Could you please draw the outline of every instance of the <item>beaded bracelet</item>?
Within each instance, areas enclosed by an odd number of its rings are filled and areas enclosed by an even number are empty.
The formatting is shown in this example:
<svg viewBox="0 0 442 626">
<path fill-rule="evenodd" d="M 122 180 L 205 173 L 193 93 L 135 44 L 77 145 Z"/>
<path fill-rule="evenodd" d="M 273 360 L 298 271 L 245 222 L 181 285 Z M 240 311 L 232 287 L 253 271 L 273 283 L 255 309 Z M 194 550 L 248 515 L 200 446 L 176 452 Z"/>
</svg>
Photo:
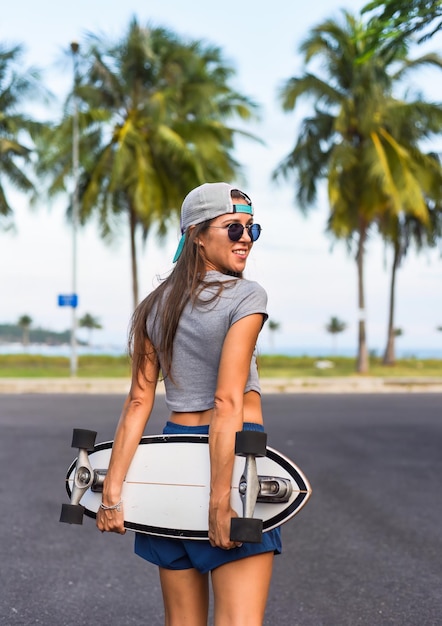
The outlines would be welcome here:
<svg viewBox="0 0 442 626">
<path fill-rule="evenodd" d="M 104 510 L 116 510 L 119 512 L 121 512 L 121 506 L 123 501 L 121 500 L 116 504 L 111 506 L 107 506 L 102 503 L 100 504 L 100 508 L 102 508 Z"/>
</svg>

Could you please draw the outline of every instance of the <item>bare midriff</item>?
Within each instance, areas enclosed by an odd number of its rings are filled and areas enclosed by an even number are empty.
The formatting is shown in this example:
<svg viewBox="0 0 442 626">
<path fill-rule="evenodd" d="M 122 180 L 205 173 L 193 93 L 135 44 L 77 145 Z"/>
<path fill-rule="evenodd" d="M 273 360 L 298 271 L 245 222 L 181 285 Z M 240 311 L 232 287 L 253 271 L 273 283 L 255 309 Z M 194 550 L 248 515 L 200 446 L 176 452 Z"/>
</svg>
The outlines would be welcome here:
<svg viewBox="0 0 442 626">
<path fill-rule="evenodd" d="M 178 424 L 188 426 L 193 426 L 210 425 L 213 409 L 207 409 L 209 410 L 190 412 L 172 412 L 168 421 Z M 261 424 L 263 423 L 261 403 L 261 395 L 254 391 L 250 391 L 244 394 L 243 413 L 244 417 L 243 420 L 245 422 Z"/>
</svg>

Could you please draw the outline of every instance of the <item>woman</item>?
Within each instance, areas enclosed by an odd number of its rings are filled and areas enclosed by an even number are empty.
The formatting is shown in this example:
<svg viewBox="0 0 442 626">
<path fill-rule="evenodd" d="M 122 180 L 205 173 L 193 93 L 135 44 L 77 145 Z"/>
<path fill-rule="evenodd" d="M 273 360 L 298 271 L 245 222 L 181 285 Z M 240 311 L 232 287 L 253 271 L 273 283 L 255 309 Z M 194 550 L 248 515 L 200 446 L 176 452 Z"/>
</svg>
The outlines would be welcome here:
<svg viewBox="0 0 442 626">
<path fill-rule="evenodd" d="M 261 544 L 231 542 L 229 534 L 231 517 L 237 514 L 230 506 L 230 490 L 234 459 L 235 433 L 241 429 L 263 430 L 260 391 L 254 352 L 259 333 L 266 319 L 267 294 L 257 283 L 241 278 L 249 253 L 262 228 L 254 223 L 252 203 L 246 194 L 225 183 L 207 183 L 191 191 L 184 200 L 181 211 L 181 238 L 174 260 L 176 264 L 172 272 L 138 307 L 132 319 L 130 342 L 133 360 L 131 388 L 118 425 L 111 459 L 103 490 L 102 504 L 97 516 L 99 530 L 124 533 L 121 493 L 123 481 L 152 409 L 157 381 L 161 372 L 166 386 L 166 403 L 171 412 L 163 433 L 209 433 L 211 480 L 209 511 L 209 542 L 157 538 L 142 534 L 136 534 L 135 552 L 159 567 L 167 625 L 190 624 L 194 626 L 206 625 L 209 599 L 208 580 L 210 572 L 214 597 L 214 613 L 216 626 L 240 624 L 262 625 L 271 577 L 273 558 L 281 549 L 279 529 L 265 533 Z"/>
</svg>

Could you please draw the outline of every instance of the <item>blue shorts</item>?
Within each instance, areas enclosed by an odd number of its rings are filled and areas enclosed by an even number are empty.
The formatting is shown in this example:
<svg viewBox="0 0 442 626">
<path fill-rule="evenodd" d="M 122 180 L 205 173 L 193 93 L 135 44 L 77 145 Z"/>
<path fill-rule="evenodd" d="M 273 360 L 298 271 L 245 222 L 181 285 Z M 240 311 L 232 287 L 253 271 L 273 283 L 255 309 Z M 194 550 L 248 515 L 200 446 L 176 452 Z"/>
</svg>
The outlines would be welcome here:
<svg viewBox="0 0 442 626">
<path fill-rule="evenodd" d="M 262 543 L 245 543 L 240 547 L 227 550 L 216 547 L 212 547 L 209 541 L 178 539 L 172 539 L 152 536 L 141 533 L 136 533 L 135 542 L 135 553 L 150 562 L 163 568 L 174 570 L 178 570 L 194 568 L 202 573 L 206 573 L 226 563 L 234 561 L 250 556 L 267 552 L 272 552 L 279 555 L 282 549 L 280 528 L 263 533 Z M 162 434 L 208 434 L 208 426 L 184 426 L 167 422 Z M 243 430 L 264 430 L 260 424 L 244 423 Z"/>
</svg>

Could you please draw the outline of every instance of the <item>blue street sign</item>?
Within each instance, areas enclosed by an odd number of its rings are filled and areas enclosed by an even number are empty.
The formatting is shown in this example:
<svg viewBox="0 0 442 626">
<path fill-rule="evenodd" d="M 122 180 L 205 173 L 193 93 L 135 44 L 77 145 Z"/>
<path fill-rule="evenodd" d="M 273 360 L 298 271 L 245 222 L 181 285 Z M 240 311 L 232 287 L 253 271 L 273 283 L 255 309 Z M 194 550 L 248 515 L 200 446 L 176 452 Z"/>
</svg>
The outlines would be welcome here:
<svg viewBox="0 0 442 626">
<path fill-rule="evenodd" d="M 76 294 L 60 294 L 62 295 L 58 295 L 58 306 L 69 306 L 75 309 L 78 305 L 78 295 Z"/>
</svg>

